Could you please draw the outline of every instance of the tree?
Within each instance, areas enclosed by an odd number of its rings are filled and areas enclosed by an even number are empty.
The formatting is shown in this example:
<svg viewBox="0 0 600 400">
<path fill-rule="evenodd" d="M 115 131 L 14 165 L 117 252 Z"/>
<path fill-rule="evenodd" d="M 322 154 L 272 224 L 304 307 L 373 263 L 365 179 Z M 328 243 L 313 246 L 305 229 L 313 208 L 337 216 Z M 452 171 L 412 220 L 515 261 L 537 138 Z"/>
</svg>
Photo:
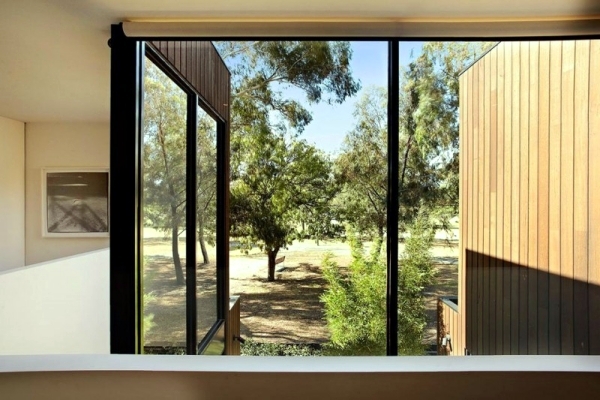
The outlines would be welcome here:
<svg viewBox="0 0 600 400">
<path fill-rule="evenodd" d="M 494 42 L 428 42 L 423 45 L 422 53 L 409 64 L 403 75 L 403 93 L 408 99 L 402 121 L 403 129 L 412 133 L 415 143 L 423 153 L 427 154 L 426 163 L 432 167 L 437 189 L 436 193 L 437 209 L 445 208 L 448 215 L 455 215 L 458 211 L 459 124 L 458 120 L 459 98 L 459 75 L 474 61 L 495 44 Z"/>
<path fill-rule="evenodd" d="M 311 104 L 323 101 L 330 103 L 342 103 L 360 89 L 360 84 L 353 79 L 350 69 L 351 52 L 349 42 L 302 41 L 265 41 L 243 42 L 213 42 L 231 71 L 231 160 L 232 180 L 238 179 L 236 175 L 240 168 L 253 150 L 244 145 L 244 137 L 260 130 L 267 130 L 280 133 L 299 134 L 312 119 L 310 112 L 298 101 L 284 97 L 280 89 L 295 88 L 305 94 L 307 103 Z"/>
<path fill-rule="evenodd" d="M 490 43 L 429 42 L 423 45 L 423 52 L 401 72 L 399 143 L 399 221 L 401 230 L 413 221 L 421 206 L 425 205 L 431 211 L 447 217 L 456 213 L 458 208 L 458 76 L 464 68 L 491 45 Z M 356 126 L 345 138 L 343 151 L 336 162 L 336 176 L 343 188 L 337 201 L 346 220 L 354 225 L 358 232 L 383 238 L 387 216 L 386 200 L 387 190 L 387 89 L 374 87 L 365 91 L 355 110 Z"/>
<path fill-rule="evenodd" d="M 319 236 L 324 227 L 319 226 L 323 220 L 316 217 L 316 212 L 325 212 L 333 191 L 328 159 L 313 147 L 298 139 L 299 135 L 312 118 L 310 112 L 298 101 L 284 97 L 280 89 L 292 87 L 301 90 L 309 104 L 318 102 L 341 103 L 358 91 L 361 86 L 353 79 L 350 69 L 351 50 L 348 42 L 302 41 L 259 41 L 255 42 L 215 42 L 220 55 L 228 64 L 232 74 L 231 117 L 231 206 L 232 234 L 246 236 L 246 242 L 258 241 L 268 256 L 268 280 L 274 280 L 274 262 L 278 251 L 293 240 L 295 224 L 304 222 Z"/>
<path fill-rule="evenodd" d="M 275 273 L 275 260 L 280 249 L 290 244 L 295 235 L 296 226 L 299 221 L 297 211 L 302 207 L 319 206 L 327 198 L 328 188 L 332 183 L 330 164 L 324 154 L 304 141 L 274 134 L 266 128 L 243 138 L 244 146 L 254 149 L 248 156 L 237 174 L 237 179 L 231 183 L 231 224 L 233 236 L 242 237 L 246 249 L 256 243 L 268 256 L 268 280 L 273 282 Z"/>
<path fill-rule="evenodd" d="M 425 288 L 434 282 L 435 274 L 433 267 L 433 262 L 430 250 L 433 245 L 435 230 L 427 211 L 426 207 L 422 207 L 408 229 L 409 234 L 405 241 L 405 248 L 399 260 L 400 269 L 398 276 L 398 343 L 399 353 L 407 355 L 414 354 L 422 354 L 425 349 L 423 344 L 424 330 L 427 324 L 426 308 L 423 295 Z"/>
<path fill-rule="evenodd" d="M 197 238 L 201 251 L 204 263 L 210 263 L 209 256 L 206 246 L 206 242 L 214 246 L 216 240 L 216 201 L 217 181 L 216 128 L 216 122 L 207 114 L 201 110 L 198 111 L 198 127 L 197 131 L 198 137 L 197 171 Z"/>
<path fill-rule="evenodd" d="M 185 284 L 178 246 L 178 238 L 181 233 L 180 228 L 185 222 L 185 181 L 186 171 L 185 162 L 187 97 L 184 92 L 161 71 L 148 60 L 146 60 L 144 87 L 145 91 L 143 137 L 144 177 L 145 222 L 164 232 L 170 232 L 174 267 L 177 283 L 181 285 Z"/>
<path fill-rule="evenodd" d="M 303 90 L 309 102 L 340 102 L 357 91 L 360 86 L 352 78 L 348 68 L 351 54 L 348 42 L 264 42 L 226 42 L 216 43 L 224 59 L 235 59 L 232 71 L 231 123 L 232 177 L 242 174 L 243 166 L 254 151 L 252 147 L 242 147 L 244 137 L 258 131 L 266 132 L 291 130 L 299 133 L 311 119 L 310 113 L 299 102 L 283 98 L 278 89 L 283 85 L 291 85 Z M 145 80 L 144 129 L 144 185 L 146 222 L 171 235 L 173 258 L 177 282 L 183 284 L 183 274 L 178 247 L 178 238 L 185 220 L 185 94 L 147 59 Z M 207 115 L 199 120 L 198 184 L 197 201 L 198 240 L 205 264 L 210 261 L 205 243 L 213 244 L 216 221 L 216 153 L 214 123 Z M 273 111 L 281 116 L 277 123 L 273 122 Z M 231 208 L 234 214 L 238 208 Z"/>
<path fill-rule="evenodd" d="M 365 90 L 356 105 L 354 113 L 356 120 L 356 127 L 346 136 L 342 150 L 335 163 L 336 180 L 342 188 L 339 196 L 335 202 L 343 219 L 351 223 L 358 234 L 375 235 L 379 240 L 383 239 L 387 222 L 386 202 L 387 190 L 387 92 L 384 88 L 376 87 L 371 87 Z"/>
<path fill-rule="evenodd" d="M 215 46 L 230 69 L 232 74 L 231 121 L 232 151 L 236 137 L 241 135 L 243 129 L 258 124 L 273 125 L 269 116 L 273 113 L 280 115 L 279 124 L 300 131 L 311 121 L 312 117 L 309 111 L 298 101 L 284 98 L 280 89 L 287 87 L 295 87 L 304 93 L 309 104 L 325 101 L 329 103 L 342 103 L 346 98 L 355 94 L 360 88 L 359 83 L 354 80 L 350 71 L 350 62 L 352 54 L 349 42 L 305 41 L 265 41 L 243 42 L 231 41 L 227 42 L 215 42 Z"/>
<path fill-rule="evenodd" d="M 385 88 L 371 87 L 363 93 L 354 113 L 357 121 L 354 129 L 346 136 L 343 150 L 336 162 L 336 177 L 343 188 L 337 202 L 346 221 L 352 224 L 359 234 L 374 236 L 383 241 L 387 223 L 387 191 L 388 179 L 387 156 L 387 92 Z M 433 200 L 435 193 L 437 175 L 430 164 L 428 154 L 422 150 L 415 138 L 415 131 L 402 123 L 399 135 L 400 146 L 399 167 L 399 217 L 401 230 L 412 221 L 421 203 Z M 410 99 L 405 91 L 401 97 L 401 116 L 406 113 Z"/>
<path fill-rule="evenodd" d="M 150 61 L 146 60 L 145 78 L 144 125 L 144 189 L 146 222 L 157 229 L 170 234 L 174 266 L 178 284 L 184 285 L 183 271 L 179 252 L 178 239 L 185 228 L 186 201 L 185 197 L 186 151 L 186 97 L 184 92 Z M 197 187 L 197 235 L 204 263 L 209 263 L 209 258 L 206 243 L 214 244 L 216 224 L 216 122 L 207 114 L 199 110 L 198 120 Z"/>
<path fill-rule="evenodd" d="M 322 262 L 323 276 L 329 285 L 320 300 L 324 303 L 327 323 L 331 336 L 328 351 L 334 355 L 385 355 L 386 351 L 386 268 L 385 261 L 380 258 L 380 251 L 382 244 L 380 237 L 375 238 L 374 246 L 370 254 L 366 256 L 361 240 L 357 238 L 352 228 L 348 226 L 347 233 L 352 253 L 352 260 L 346 273 L 342 272 L 330 253 L 325 256 Z"/>
</svg>

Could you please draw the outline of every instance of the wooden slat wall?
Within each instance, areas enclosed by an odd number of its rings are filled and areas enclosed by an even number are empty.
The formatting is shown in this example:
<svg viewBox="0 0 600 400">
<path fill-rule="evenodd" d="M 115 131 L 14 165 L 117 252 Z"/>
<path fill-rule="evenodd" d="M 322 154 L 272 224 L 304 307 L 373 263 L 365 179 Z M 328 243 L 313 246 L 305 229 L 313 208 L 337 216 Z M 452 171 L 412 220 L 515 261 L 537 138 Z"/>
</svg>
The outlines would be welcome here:
<svg viewBox="0 0 600 400">
<path fill-rule="evenodd" d="M 227 123 L 229 119 L 230 73 L 225 64 L 210 41 L 155 41 L 148 44 L 153 47 L 180 73 L 183 78 L 193 86 L 202 98 L 213 110 L 219 116 Z"/>
<path fill-rule="evenodd" d="M 513 42 L 501 43 L 460 76 L 461 179 L 460 228 L 460 281 L 459 294 L 461 333 L 465 333 L 464 346 L 473 354 L 600 354 L 600 342 L 593 340 L 600 329 L 600 160 L 600 51 L 600 40 Z"/>
</svg>

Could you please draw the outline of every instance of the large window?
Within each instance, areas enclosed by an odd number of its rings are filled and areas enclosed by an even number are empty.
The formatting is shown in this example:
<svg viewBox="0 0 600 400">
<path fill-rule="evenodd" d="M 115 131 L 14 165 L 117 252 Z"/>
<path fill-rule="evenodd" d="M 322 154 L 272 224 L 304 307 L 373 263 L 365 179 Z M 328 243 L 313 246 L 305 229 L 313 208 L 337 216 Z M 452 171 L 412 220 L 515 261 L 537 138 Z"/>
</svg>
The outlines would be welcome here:
<svg viewBox="0 0 600 400">
<path fill-rule="evenodd" d="M 305 316 L 309 294 L 319 294 L 329 334 L 328 346 L 335 346 L 335 329 L 345 338 L 338 341 L 349 354 L 424 354 L 427 350 L 453 354 L 593 354 L 597 351 L 589 338 L 597 308 L 595 255 L 589 243 L 594 239 L 595 191 L 588 185 L 595 172 L 590 155 L 598 105 L 594 71 L 600 52 L 597 40 L 482 42 L 385 42 L 384 48 L 389 73 L 384 88 L 365 90 L 348 78 L 355 71 L 338 60 L 355 55 L 352 42 L 323 42 L 316 41 L 220 42 L 216 45 L 224 59 L 230 58 L 232 100 L 226 103 L 231 120 L 231 145 L 216 142 L 216 191 L 231 184 L 232 203 L 214 207 L 217 232 L 220 218 L 231 219 L 232 241 L 222 242 L 229 249 L 214 252 L 219 262 L 232 259 L 232 293 L 241 295 L 242 304 L 264 313 L 261 329 L 250 329 L 252 315 L 242 313 L 242 336 L 253 339 L 268 337 L 293 326 L 270 326 L 268 319 L 288 314 Z M 329 102 L 357 95 L 353 123 L 338 153 L 327 155 L 317 146 L 336 135 L 335 126 L 320 130 L 321 138 L 308 142 L 313 106 L 330 94 Z M 295 247 L 338 245 L 352 249 L 346 266 L 335 260 L 335 254 L 303 259 Z M 204 216 L 195 209 L 194 232 L 185 238 L 210 258 L 210 228 L 199 223 Z M 201 150 L 196 154 L 194 191 L 199 208 L 204 170 Z M 218 153 L 232 149 L 229 177 L 219 180 Z M 323 278 L 321 282 L 291 278 L 302 268 Z M 217 305 L 229 296 L 228 285 L 220 286 L 217 278 Z M 345 123 L 342 111 L 332 111 L 327 119 Z M 307 107 L 292 96 L 294 91 L 307 95 Z M 289 294 L 300 287 L 304 298 L 291 299 Z M 214 308 L 201 302 L 197 316 Z M 313 333 L 299 330 L 293 334 L 313 338 Z M 190 67 L 179 48 L 179 63 Z M 369 258 L 378 247 L 383 257 Z M 199 142 L 202 122 L 196 122 Z M 313 157 L 305 166 L 303 156 Z"/>
</svg>

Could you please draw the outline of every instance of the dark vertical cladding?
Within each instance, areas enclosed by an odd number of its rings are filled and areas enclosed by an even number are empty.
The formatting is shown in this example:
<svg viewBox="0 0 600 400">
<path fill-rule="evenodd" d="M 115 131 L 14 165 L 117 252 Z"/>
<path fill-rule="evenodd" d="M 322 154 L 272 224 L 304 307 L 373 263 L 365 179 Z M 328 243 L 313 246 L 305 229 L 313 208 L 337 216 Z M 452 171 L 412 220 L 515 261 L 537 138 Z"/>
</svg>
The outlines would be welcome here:
<svg viewBox="0 0 600 400">
<path fill-rule="evenodd" d="M 388 147 L 387 151 L 388 161 L 387 223 L 387 347 L 387 355 L 393 356 L 398 355 L 398 222 L 399 204 L 398 200 L 399 170 L 399 91 L 399 41 L 395 39 L 388 42 Z"/>
<path fill-rule="evenodd" d="M 140 106 L 143 44 L 125 37 L 121 25 L 112 25 L 111 30 L 111 79 L 110 166 L 111 173 L 110 182 L 110 216 L 112 228 L 110 238 L 110 304 L 111 354 L 138 354 L 140 344 L 138 340 L 140 305 L 137 299 L 140 284 L 138 280 L 141 256 L 140 251 L 140 170 L 141 110 Z"/>
<path fill-rule="evenodd" d="M 194 93 L 188 93 L 187 98 L 186 155 L 186 275 L 186 332 L 187 354 L 192 355 L 197 354 L 197 345 L 198 341 L 197 334 L 197 298 L 196 268 L 197 264 L 196 243 L 197 201 L 197 162 L 198 140 L 197 130 L 198 96 Z"/>
<path fill-rule="evenodd" d="M 148 44 L 162 55 L 168 64 L 177 71 L 202 99 L 203 103 L 210 107 L 211 111 L 224 121 L 229 122 L 228 106 L 230 93 L 225 87 L 225 79 L 229 81 L 230 73 L 211 41 L 153 41 Z"/>
</svg>

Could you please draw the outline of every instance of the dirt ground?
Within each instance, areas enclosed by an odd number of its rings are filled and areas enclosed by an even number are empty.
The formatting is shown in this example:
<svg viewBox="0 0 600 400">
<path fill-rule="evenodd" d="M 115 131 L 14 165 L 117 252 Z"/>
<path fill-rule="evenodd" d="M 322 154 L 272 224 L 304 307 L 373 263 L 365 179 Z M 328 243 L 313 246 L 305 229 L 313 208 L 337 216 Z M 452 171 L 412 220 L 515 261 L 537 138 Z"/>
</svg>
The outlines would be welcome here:
<svg viewBox="0 0 600 400">
<path fill-rule="evenodd" d="M 342 267 L 347 266 L 351 260 L 349 244 L 338 241 L 321 241 L 318 246 L 313 240 L 305 240 L 280 251 L 279 257 L 285 256 L 285 261 L 278 265 L 275 282 L 267 282 L 267 257 L 256 249 L 246 254 L 237 249 L 230 252 L 230 294 L 241 296 L 241 336 L 259 341 L 283 343 L 322 343 L 328 341 L 328 331 L 320 298 L 325 288 L 325 282 L 322 276 L 320 263 L 326 252 L 334 253 L 336 263 Z M 150 294 L 145 305 L 145 314 L 151 314 L 153 326 L 146 332 L 145 345 L 171 345 L 185 343 L 185 289 L 175 283 L 170 241 L 157 237 L 144 240 L 145 275 L 144 292 Z M 425 290 L 429 321 L 426 334 L 426 343 L 431 344 L 435 343 L 437 296 L 457 294 L 457 243 L 438 239 L 432 251 L 436 265 L 437 277 L 436 284 Z M 212 262 L 207 265 L 198 265 L 198 283 L 199 337 L 203 337 L 216 317 L 215 269 L 214 248 L 209 250 Z M 183 241 L 180 245 L 180 254 L 185 255 Z"/>
</svg>

